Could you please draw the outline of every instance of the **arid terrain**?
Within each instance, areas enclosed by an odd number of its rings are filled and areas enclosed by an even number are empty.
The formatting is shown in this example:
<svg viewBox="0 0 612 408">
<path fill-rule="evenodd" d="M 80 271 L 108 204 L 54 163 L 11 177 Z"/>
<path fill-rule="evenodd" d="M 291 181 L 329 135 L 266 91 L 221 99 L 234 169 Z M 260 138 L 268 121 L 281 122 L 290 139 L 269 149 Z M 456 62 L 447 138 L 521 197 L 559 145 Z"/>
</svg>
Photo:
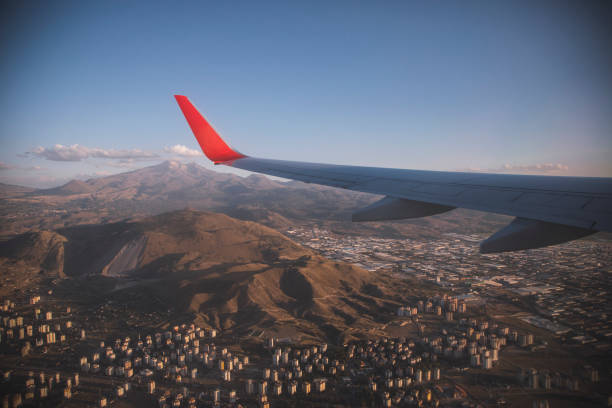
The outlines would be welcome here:
<svg viewBox="0 0 612 408">
<path fill-rule="evenodd" d="M 508 221 L 509 217 L 466 210 L 455 210 L 445 214 L 415 220 L 373 223 L 353 223 L 349 221 L 352 212 L 376 200 L 377 196 L 295 182 L 281 182 L 257 175 L 243 177 L 211 171 L 195 164 L 168 161 L 161 164 L 117 175 L 80 181 L 76 180 L 52 189 L 37 189 L 5 185 L 0 186 L 0 216 L 3 242 L 0 248 L 0 261 L 4 282 L 0 290 L 6 294 L 50 281 L 62 282 L 67 296 L 95 290 L 99 301 L 111 296 L 120 303 L 143 298 L 138 309 L 157 308 L 174 310 L 176 318 L 243 334 L 277 330 L 287 335 L 317 338 L 344 336 L 375 330 L 414 287 L 381 272 L 374 274 L 353 265 L 327 259 L 280 234 L 291 228 L 322 228 L 340 236 L 367 236 L 398 239 L 435 240 L 442 234 L 489 234 Z M 154 297 L 138 296 L 144 290 Z M 605 235 L 597 234 L 594 239 L 605 239 Z"/>
<path fill-rule="evenodd" d="M 391 314 L 400 303 L 394 301 L 397 289 L 405 283 L 386 275 L 375 274 L 346 263 L 331 261 L 297 244 L 273 229 L 248 221 L 241 221 L 222 214 L 183 210 L 141 219 L 114 223 L 68 227 L 52 231 L 29 232 L 4 242 L 0 254 L 0 265 L 6 273 L 10 272 L 14 280 L 5 283 L 3 293 L 14 287 L 23 290 L 48 278 L 74 280 L 80 285 L 98 286 L 100 278 L 108 292 L 97 295 L 140 309 L 173 309 L 182 323 L 193 321 L 201 325 L 239 334 L 268 331 L 295 338 L 326 338 L 338 342 L 337 336 L 359 335 L 380 326 L 381 315 Z M 65 296 L 81 302 L 80 291 L 67 291 Z M 155 298 L 145 297 L 140 304 L 134 301 L 143 290 Z M 76 283 L 60 284 L 58 290 Z"/>
<path fill-rule="evenodd" d="M 399 406 L 523 406 L 546 401 L 556 407 L 599 406 L 608 396 L 610 342 L 609 303 L 611 245 L 605 233 L 557 246 L 521 252 L 486 255 L 478 253 L 478 242 L 508 222 L 509 217 L 463 210 L 410 221 L 351 224 L 350 214 L 378 197 L 295 182 L 279 182 L 259 176 L 241 177 L 209 171 L 197 165 L 167 162 L 131 172 L 83 181 L 78 180 L 47 190 L 0 185 L 0 292 L 2 312 L 1 370 L 12 378 L 0 383 L 0 392 L 43 406 L 79 406 L 109 403 L 127 407 L 179 405 L 211 406 L 218 399 L 235 406 L 236 395 L 244 406 L 261 406 L 258 398 L 269 397 L 274 406 L 294 406 L 303 399 L 310 406 L 375 406 L 392 402 Z M 32 386 L 32 373 L 60 375 L 61 389 L 48 383 Z M 324 380 L 328 389 L 307 394 L 302 388 L 290 391 L 291 384 L 313 384 Z M 242 368 L 222 368 L 231 354 L 251 358 Z M 250 392 L 247 383 L 256 380 L 258 386 L 269 379 L 276 392 Z M 297 361 L 275 362 L 282 355 L 292 356 Z M 79 387 L 68 384 L 79 376 L 83 375 Z M 191 361 L 178 362 L 179 355 L 190 355 Z M 141 367 L 148 355 L 150 368 Z M 197 337 L 201 343 L 185 345 Z"/>
</svg>

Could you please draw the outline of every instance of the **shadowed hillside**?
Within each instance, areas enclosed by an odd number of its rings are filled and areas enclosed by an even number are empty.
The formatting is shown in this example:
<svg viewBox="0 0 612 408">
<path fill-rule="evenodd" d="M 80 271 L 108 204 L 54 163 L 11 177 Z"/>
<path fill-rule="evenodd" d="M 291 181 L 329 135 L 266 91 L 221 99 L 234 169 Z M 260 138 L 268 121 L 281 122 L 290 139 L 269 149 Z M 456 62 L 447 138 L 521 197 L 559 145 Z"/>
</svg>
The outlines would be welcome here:
<svg viewBox="0 0 612 408">
<path fill-rule="evenodd" d="M 66 242 L 66 238 L 56 232 L 46 231 L 28 233 L 18 236 L 4 243 L 0 244 L 0 265 L 4 268 L 13 268 L 22 269 L 25 273 L 21 274 L 20 279 L 26 281 L 34 274 L 43 274 L 47 276 L 58 277 L 64 277 L 64 246 Z"/>
<path fill-rule="evenodd" d="M 123 303 L 143 299 L 136 307 L 175 310 L 177 315 L 204 325 L 243 334 L 255 331 L 264 331 L 292 337 L 325 338 L 335 341 L 350 330 L 364 332 L 378 325 L 377 320 L 381 313 L 387 313 L 396 306 L 385 297 L 397 288 L 392 280 L 381 281 L 377 275 L 354 266 L 325 259 L 304 248 L 272 229 L 252 222 L 237 220 L 222 214 L 183 210 L 131 221 L 64 228 L 53 232 L 27 233 L 3 243 L 0 249 L 0 262 L 39 268 L 58 277 L 68 277 L 84 284 L 102 277 L 116 280 L 115 289 L 102 296 L 105 301 L 111 298 Z M 77 290 L 68 296 L 79 296 Z"/>
</svg>

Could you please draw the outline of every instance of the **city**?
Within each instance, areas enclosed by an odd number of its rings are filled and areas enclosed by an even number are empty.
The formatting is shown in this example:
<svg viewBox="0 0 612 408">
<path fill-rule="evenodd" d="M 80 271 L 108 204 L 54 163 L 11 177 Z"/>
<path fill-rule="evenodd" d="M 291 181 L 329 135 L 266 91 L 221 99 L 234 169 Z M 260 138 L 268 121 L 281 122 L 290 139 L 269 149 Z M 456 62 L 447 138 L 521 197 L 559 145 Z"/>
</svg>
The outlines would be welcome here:
<svg viewBox="0 0 612 408">
<path fill-rule="evenodd" d="M 529 403 L 536 407 L 558 406 L 563 400 L 595 407 L 609 402 L 606 387 L 611 328 L 607 320 L 606 285 L 600 285 L 611 256 L 605 249 L 608 242 L 582 241 L 522 254 L 478 255 L 471 236 L 449 235 L 433 243 L 339 235 L 314 227 L 294 227 L 285 232 L 293 239 L 332 259 L 355 263 L 369 270 L 429 283 L 432 296 L 422 298 L 408 297 L 367 337 L 342 344 L 301 343 L 289 338 L 268 337 L 264 331 L 241 339 L 218 330 L 185 323 L 154 331 L 146 327 L 161 317 L 148 314 L 141 316 L 110 302 L 96 309 L 65 305 L 51 293 L 24 293 L 19 297 L 3 300 L 0 347 L 8 357 L 2 361 L 4 406 L 32 405 L 37 406 L 108 406 L 118 403 L 165 407 L 270 406 L 323 406 L 330 403 L 345 406 L 522 406 Z M 137 328 L 120 333 L 106 326 L 107 322 L 131 316 L 129 325 Z M 116 332 L 117 338 L 107 338 L 108 332 Z"/>
<path fill-rule="evenodd" d="M 357 236 L 338 236 L 328 231 L 315 227 L 299 229 L 295 228 L 287 231 L 288 235 L 302 244 L 317 250 L 327 257 L 357 264 L 369 270 L 389 269 L 425 281 L 430 281 L 451 290 L 454 295 L 472 302 L 496 302 L 505 298 L 510 304 L 519 302 L 519 297 L 530 296 L 532 304 L 528 305 L 533 314 L 519 313 L 520 318 L 533 325 L 549 330 L 569 343 L 591 344 L 596 350 L 605 353 L 612 349 L 612 324 L 609 319 L 612 314 L 612 305 L 608 301 L 610 295 L 612 255 L 608 241 L 581 241 L 556 247 L 533 250 L 525 252 L 494 255 L 480 255 L 474 243 L 480 241 L 482 237 L 448 233 L 445 238 L 434 242 L 406 239 L 388 239 Z"/>
</svg>

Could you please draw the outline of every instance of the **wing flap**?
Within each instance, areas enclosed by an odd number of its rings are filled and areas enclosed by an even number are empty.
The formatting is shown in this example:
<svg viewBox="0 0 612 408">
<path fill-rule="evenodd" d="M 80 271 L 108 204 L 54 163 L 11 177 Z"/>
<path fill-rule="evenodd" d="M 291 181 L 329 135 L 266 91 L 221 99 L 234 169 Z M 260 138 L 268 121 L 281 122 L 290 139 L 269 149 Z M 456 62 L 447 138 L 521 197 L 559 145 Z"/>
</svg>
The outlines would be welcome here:
<svg viewBox="0 0 612 408">
<path fill-rule="evenodd" d="M 423 217 L 443 213 L 454 209 L 455 207 L 446 206 L 424 202 L 403 199 L 392 197 L 386 197 L 356 212 L 352 216 L 352 221 L 356 222 L 394 220 Z"/>
<path fill-rule="evenodd" d="M 480 244 L 480 251 L 483 253 L 494 253 L 539 248 L 562 243 L 584 237 L 597 232 L 591 229 L 586 229 L 551 223 L 531 219 L 517 218 L 507 226 L 500 230 Z"/>
</svg>

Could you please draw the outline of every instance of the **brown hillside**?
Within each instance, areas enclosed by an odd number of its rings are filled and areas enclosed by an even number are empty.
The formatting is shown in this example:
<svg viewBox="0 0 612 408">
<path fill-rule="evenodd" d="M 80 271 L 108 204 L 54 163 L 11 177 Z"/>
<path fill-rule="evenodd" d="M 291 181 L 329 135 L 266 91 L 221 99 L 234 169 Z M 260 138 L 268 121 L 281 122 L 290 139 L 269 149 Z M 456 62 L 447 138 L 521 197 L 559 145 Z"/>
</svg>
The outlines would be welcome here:
<svg viewBox="0 0 612 408">
<path fill-rule="evenodd" d="M 267 227 L 251 222 L 237 220 L 222 214 L 209 213 L 184 210 L 147 218 L 138 224 L 143 231 L 147 241 L 144 251 L 141 265 L 145 267 L 152 262 L 169 254 L 182 254 L 184 259 L 190 261 L 184 268 L 193 269 L 203 265 L 208 265 L 226 263 L 255 263 L 264 261 L 268 250 L 272 249 L 287 257 L 295 257 L 304 254 L 305 250 L 281 234 Z"/>
<path fill-rule="evenodd" d="M 0 199 L 10 197 L 19 197 L 29 193 L 33 192 L 37 189 L 32 188 L 8 184 L 0 183 Z"/>
<path fill-rule="evenodd" d="M 71 181 L 59 187 L 44 190 L 40 190 L 40 194 L 45 195 L 72 195 L 89 193 L 95 190 L 86 182 L 79 180 L 71 180 Z"/>
<path fill-rule="evenodd" d="M 376 326 L 381 313 L 387 313 L 395 307 L 382 297 L 393 292 L 392 281 L 381 283 L 377 275 L 347 264 L 330 261 L 297 244 L 274 230 L 252 222 L 237 220 L 222 214 L 183 210 L 133 221 L 66 228 L 57 231 L 22 235 L 2 244 L 0 253 L 11 257 L 12 261 L 57 270 L 57 275 L 70 277 L 100 275 L 112 278 L 124 278 L 116 281 L 119 288 L 102 296 L 105 302 L 111 297 L 122 303 L 142 299 L 141 304 L 132 306 L 146 309 L 173 310 L 182 319 L 195 320 L 200 324 L 244 334 L 255 331 L 290 337 L 325 338 L 336 341 L 351 331 L 366 331 Z"/>
<path fill-rule="evenodd" d="M 0 264 L 7 270 L 13 270 L 22 271 L 21 275 L 21 279 L 26 281 L 31 277 L 30 275 L 41 272 L 47 276 L 56 277 L 64 277 L 64 244 L 67 239 L 58 233 L 47 231 L 40 231 L 23 234 L 7 241 L 0 245 Z"/>
</svg>

